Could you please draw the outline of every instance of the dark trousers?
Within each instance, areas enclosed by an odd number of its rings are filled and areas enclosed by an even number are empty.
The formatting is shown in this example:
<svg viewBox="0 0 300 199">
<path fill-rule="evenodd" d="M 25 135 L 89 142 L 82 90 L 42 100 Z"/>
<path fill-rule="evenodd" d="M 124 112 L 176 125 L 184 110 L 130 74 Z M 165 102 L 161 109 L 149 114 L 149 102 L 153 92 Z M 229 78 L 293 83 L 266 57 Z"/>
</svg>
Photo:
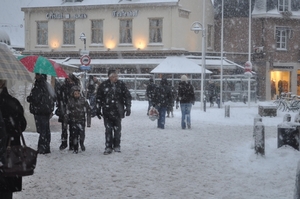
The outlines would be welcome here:
<svg viewBox="0 0 300 199">
<path fill-rule="evenodd" d="M 78 143 L 79 141 L 81 146 L 82 146 L 84 142 L 85 138 L 85 121 L 72 121 L 69 123 L 70 129 L 70 137 L 72 138 L 72 142 L 74 149 L 74 151 L 78 151 Z"/>
<path fill-rule="evenodd" d="M 165 119 L 167 107 L 156 107 L 159 113 L 159 117 L 157 121 L 157 127 L 163 129 L 164 129 L 165 125 Z"/>
<path fill-rule="evenodd" d="M 37 132 L 40 134 L 38 142 L 38 152 L 41 153 L 49 153 L 50 151 L 50 147 L 51 137 L 49 119 L 50 121 L 50 117 L 46 115 L 34 115 L 34 116 Z"/>
<path fill-rule="evenodd" d="M 109 117 L 104 117 L 104 125 L 106 129 L 105 132 L 105 136 L 106 142 L 105 144 L 106 148 L 111 148 L 118 147 L 120 146 L 121 132 L 121 118 L 115 117 L 107 118 Z"/>
<path fill-rule="evenodd" d="M 3 199 L 12 199 L 13 197 L 13 192 L 1 192 L 0 190 L 0 198 Z"/>
</svg>

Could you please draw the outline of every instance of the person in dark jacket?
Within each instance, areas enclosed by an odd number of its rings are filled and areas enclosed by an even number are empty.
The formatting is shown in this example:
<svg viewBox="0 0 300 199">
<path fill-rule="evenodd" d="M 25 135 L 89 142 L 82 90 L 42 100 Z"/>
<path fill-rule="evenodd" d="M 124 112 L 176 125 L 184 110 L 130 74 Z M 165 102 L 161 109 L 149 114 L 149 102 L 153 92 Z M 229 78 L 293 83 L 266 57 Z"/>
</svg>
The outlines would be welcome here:
<svg viewBox="0 0 300 199">
<path fill-rule="evenodd" d="M 165 128 L 165 119 L 166 115 L 167 107 L 171 106 L 172 102 L 172 93 L 171 88 L 168 84 L 167 78 L 162 78 L 162 79 L 159 86 L 155 89 L 153 101 L 153 106 L 157 109 L 159 113 L 159 117 L 157 121 L 157 127 L 163 129 Z"/>
<path fill-rule="evenodd" d="M 86 119 L 87 121 L 87 127 L 91 127 L 91 120 L 88 120 L 91 111 L 90 106 L 85 98 L 81 96 L 81 90 L 79 86 L 73 86 L 71 89 L 71 96 L 68 103 L 66 107 L 66 112 L 65 119 L 69 121 L 68 122 L 70 127 L 70 133 L 72 138 L 73 146 L 74 153 L 78 154 L 78 142 L 80 143 L 81 151 L 85 151 L 84 141 L 85 139 L 85 131 Z"/>
<path fill-rule="evenodd" d="M 106 138 L 104 155 L 110 154 L 113 150 L 116 152 L 121 152 L 120 146 L 121 138 L 121 121 L 125 116 L 130 116 L 131 112 L 131 102 L 132 98 L 130 93 L 123 81 L 118 80 L 118 75 L 116 70 L 108 70 L 108 79 L 100 84 L 98 89 L 96 98 L 97 102 L 97 115 L 100 120 L 103 115 L 105 130 L 105 140 Z"/>
<path fill-rule="evenodd" d="M 91 109 L 91 116 L 94 117 L 96 116 L 96 91 L 97 87 L 101 84 L 100 83 L 96 77 L 92 75 L 90 75 L 89 78 L 87 85 L 87 98 L 89 101 Z"/>
<path fill-rule="evenodd" d="M 149 115 L 149 111 L 151 106 L 152 106 L 152 103 L 154 95 L 155 88 L 157 87 L 153 80 L 153 78 L 150 78 L 149 81 L 149 83 L 146 89 L 146 96 L 148 100 L 148 104 L 147 115 Z"/>
<path fill-rule="evenodd" d="M 186 129 L 186 125 L 190 130 L 191 126 L 191 114 L 190 116 L 192 105 L 193 105 L 195 101 L 195 97 L 194 90 L 193 86 L 188 82 L 186 81 L 188 80 L 186 75 L 182 75 L 181 77 L 181 81 L 179 84 L 178 91 L 178 95 L 176 101 L 176 110 L 179 106 L 178 104 L 180 101 L 181 115 L 182 113 L 181 121 L 181 125 L 182 129 Z"/>
<path fill-rule="evenodd" d="M 54 103 L 56 99 L 54 90 L 51 85 L 47 81 L 47 76 L 43 74 L 35 74 L 35 82 L 30 94 L 27 98 L 27 102 L 31 103 L 29 107 L 30 111 L 34 116 L 36 127 L 36 129 L 39 134 L 38 149 L 38 154 L 44 154 L 51 153 L 50 148 L 51 137 L 50 126 L 50 119 L 53 113 L 54 107 Z"/>
<path fill-rule="evenodd" d="M 71 88 L 76 85 L 75 83 L 76 81 L 78 85 L 79 83 L 79 82 L 75 80 L 77 79 L 71 72 L 67 78 L 65 78 L 64 82 L 61 86 L 60 89 L 58 89 L 56 93 L 57 97 L 57 102 L 56 104 L 57 108 L 55 112 L 55 114 L 59 117 L 58 120 L 61 124 L 62 131 L 61 136 L 61 144 L 59 148 L 61 150 L 63 150 L 68 147 L 68 126 L 67 121 L 64 120 L 64 116 L 66 113 L 66 107 L 68 103 L 71 96 Z M 70 134 L 69 137 L 69 150 L 73 150 L 73 139 Z"/>
<path fill-rule="evenodd" d="M 174 116 L 173 110 L 174 104 L 174 103 L 176 100 L 177 96 L 177 92 L 175 88 L 173 87 L 175 86 L 171 86 L 172 98 L 172 102 L 167 108 L 167 117 L 170 117 L 170 113 L 173 118 Z"/>
<path fill-rule="evenodd" d="M 20 131 L 25 131 L 27 124 L 26 120 L 24 116 L 24 110 L 22 106 L 18 100 L 10 95 L 7 90 L 6 85 L 6 80 L 0 80 L 0 199 L 12 199 L 13 195 L 13 192 L 22 191 L 22 177 L 18 176 L 14 177 L 5 177 L 1 175 L 1 166 L 5 163 L 5 159 L 4 154 L 6 150 L 9 139 L 11 140 L 11 146 L 17 145 L 21 145 L 20 140 Z"/>
</svg>

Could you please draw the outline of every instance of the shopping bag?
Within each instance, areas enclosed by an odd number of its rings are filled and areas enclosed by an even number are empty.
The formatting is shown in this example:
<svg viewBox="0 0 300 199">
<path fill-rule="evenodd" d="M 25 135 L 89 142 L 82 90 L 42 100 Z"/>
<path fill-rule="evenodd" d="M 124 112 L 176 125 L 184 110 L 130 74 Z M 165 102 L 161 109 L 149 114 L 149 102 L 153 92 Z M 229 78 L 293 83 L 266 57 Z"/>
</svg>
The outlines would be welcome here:
<svg viewBox="0 0 300 199">
<path fill-rule="evenodd" d="M 149 110 L 149 119 L 153 121 L 154 121 L 159 118 L 159 113 L 157 109 L 152 106 L 151 106 Z"/>
<path fill-rule="evenodd" d="M 25 140 L 22 133 L 21 132 L 21 136 L 23 144 L 24 145 L 10 146 L 10 141 L 9 141 L 5 154 L 5 160 L 6 160 L 4 164 L 0 169 L 0 175 L 7 177 L 24 176 L 33 175 L 37 160 L 37 151 L 31 148 L 26 146 L 25 141 Z"/>
</svg>

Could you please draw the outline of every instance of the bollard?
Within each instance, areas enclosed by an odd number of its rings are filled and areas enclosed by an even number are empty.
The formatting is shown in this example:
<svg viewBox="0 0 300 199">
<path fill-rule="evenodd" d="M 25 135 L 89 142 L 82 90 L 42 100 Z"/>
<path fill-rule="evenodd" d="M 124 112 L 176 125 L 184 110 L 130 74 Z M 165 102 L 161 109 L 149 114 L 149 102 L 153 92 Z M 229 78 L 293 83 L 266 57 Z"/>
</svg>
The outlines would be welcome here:
<svg viewBox="0 0 300 199">
<path fill-rule="evenodd" d="M 220 105 L 220 96 L 218 96 L 217 99 L 218 108 L 222 107 Z"/>
<path fill-rule="evenodd" d="M 262 116 L 261 118 L 258 114 L 254 119 L 253 133 L 253 138 L 255 135 L 255 126 L 257 122 L 262 122 Z"/>
<path fill-rule="evenodd" d="M 296 174 L 296 179 L 295 188 L 294 195 L 294 199 L 300 199 L 300 162 L 299 160 L 297 169 Z"/>
<path fill-rule="evenodd" d="M 203 101 L 204 104 L 203 105 L 204 112 L 206 112 L 206 96 Z"/>
<path fill-rule="evenodd" d="M 225 105 L 225 117 L 230 117 L 230 105 Z"/>
<path fill-rule="evenodd" d="M 264 126 L 262 122 L 256 122 L 255 127 L 255 133 L 254 140 L 255 142 L 254 141 L 255 154 L 265 155 L 265 135 Z"/>
</svg>

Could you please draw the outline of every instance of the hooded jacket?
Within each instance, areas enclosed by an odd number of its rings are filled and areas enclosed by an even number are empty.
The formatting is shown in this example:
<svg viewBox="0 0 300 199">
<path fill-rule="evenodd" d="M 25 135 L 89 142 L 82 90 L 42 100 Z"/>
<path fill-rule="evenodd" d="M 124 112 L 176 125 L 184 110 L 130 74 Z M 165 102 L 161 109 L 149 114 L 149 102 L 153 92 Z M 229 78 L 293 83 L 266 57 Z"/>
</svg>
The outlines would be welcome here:
<svg viewBox="0 0 300 199">
<path fill-rule="evenodd" d="M 160 83 L 160 84 L 155 90 L 153 99 L 153 103 L 155 106 L 164 107 L 168 107 L 172 106 L 172 94 L 171 87 L 169 86 L 166 78 L 163 78 Z"/>
<path fill-rule="evenodd" d="M 86 120 L 86 115 L 89 114 L 90 114 L 91 110 L 89 105 L 87 101 L 84 97 L 80 96 L 79 98 L 75 98 L 74 96 L 74 92 L 76 91 L 80 91 L 81 90 L 79 86 L 73 86 L 71 89 L 71 96 L 68 103 L 66 107 L 66 116 L 68 120 L 68 121 L 77 122 L 85 122 Z"/>
<path fill-rule="evenodd" d="M 124 82 L 119 80 L 117 82 L 113 83 L 108 79 L 100 84 L 99 88 L 97 90 L 97 94 L 96 98 L 97 102 L 97 108 L 103 110 L 103 116 L 106 117 L 113 117 L 124 118 L 124 110 L 126 109 L 130 109 L 131 107 L 131 102 L 132 98 L 131 95 Z"/>
</svg>

